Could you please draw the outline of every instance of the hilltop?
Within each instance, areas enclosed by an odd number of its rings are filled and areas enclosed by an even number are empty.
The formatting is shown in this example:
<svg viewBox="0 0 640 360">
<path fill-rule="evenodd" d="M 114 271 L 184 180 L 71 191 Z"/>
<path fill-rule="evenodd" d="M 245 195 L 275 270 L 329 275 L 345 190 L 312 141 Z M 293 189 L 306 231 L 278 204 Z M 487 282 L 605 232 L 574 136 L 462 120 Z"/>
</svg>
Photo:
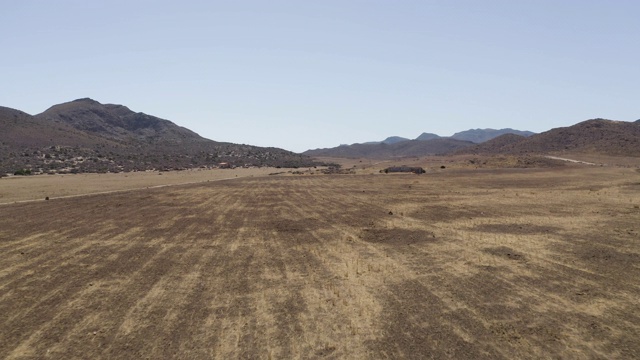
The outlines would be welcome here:
<svg viewBox="0 0 640 360">
<path fill-rule="evenodd" d="M 148 142 L 163 142 L 172 143 L 209 141 L 190 130 L 179 126 L 168 120 L 163 119 L 140 112 L 133 112 L 127 106 L 111 104 L 102 104 L 89 98 L 85 98 L 53 106 L 35 117 L 46 122 L 64 123 L 80 131 L 116 141 L 125 142 L 133 140 L 138 140 Z"/>
</svg>

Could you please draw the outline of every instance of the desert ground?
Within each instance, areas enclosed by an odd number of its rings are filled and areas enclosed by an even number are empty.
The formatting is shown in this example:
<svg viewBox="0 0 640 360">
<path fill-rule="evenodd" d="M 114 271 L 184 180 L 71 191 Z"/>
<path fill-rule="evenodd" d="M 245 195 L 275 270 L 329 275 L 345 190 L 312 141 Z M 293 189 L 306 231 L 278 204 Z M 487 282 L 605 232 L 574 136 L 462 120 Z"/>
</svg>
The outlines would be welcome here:
<svg viewBox="0 0 640 360">
<path fill-rule="evenodd" d="M 0 207 L 0 359 L 91 359 L 140 358 L 222 359 L 237 358 L 278 359 L 292 358 L 541 359 L 640 359 L 640 171 L 631 167 L 572 166 L 518 169 L 435 166 L 425 174 L 380 174 L 356 161 L 357 175 L 288 174 L 200 175 L 166 182 L 169 175 L 148 174 L 149 181 L 91 176 L 64 181 L 55 176 L 26 179 L 0 179 L 4 205 Z M 124 191 L 69 197 L 64 196 L 117 190 Z"/>
<path fill-rule="evenodd" d="M 291 169 L 280 169 L 268 167 L 260 168 L 210 169 L 192 169 L 181 171 L 171 171 L 167 172 L 157 171 L 129 172 L 98 174 L 94 173 L 74 174 L 64 174 L 33 176 L 16 176 L 5 178 L 0 178 L 0 206 L 11 203 L 46 199 L 46 197 L 55 198 L 81 196 L 94 194 L 109 193 L 160 187 L 190 184 L 242 177 L 262 176 L 278 172 L 287 173 Z"/>
</svg>

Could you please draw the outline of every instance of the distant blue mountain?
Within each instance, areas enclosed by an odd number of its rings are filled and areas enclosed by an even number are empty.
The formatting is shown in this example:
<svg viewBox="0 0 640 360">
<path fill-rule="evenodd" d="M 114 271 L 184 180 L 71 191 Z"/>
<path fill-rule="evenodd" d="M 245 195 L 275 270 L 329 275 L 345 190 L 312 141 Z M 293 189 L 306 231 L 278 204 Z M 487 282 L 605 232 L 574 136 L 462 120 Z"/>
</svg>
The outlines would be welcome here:
<svg viewBox="0 0 640 360">
<path fill-rule="evenodd" d="M 402 137 L 396 136 L 391 136 L 382 141 L 382 143 L 388 144 L 392 144 L 401 142 L 405 141 L 409 141 L 410 139 Z"/>
<path fill-rule="evenodd" d="M 416 140 L 426 141 L 429 140 L 440 138 L 440 136 L 436 134 L 424 132 L 415 139 Z"/>
<path fill-rule="evenodd" d="M 481 143 L 505 134 L 514 134 L 526 137 L 536 134 L 530 131 L 522 131 L 509 128 L 501 129 L 492 129 L 488 128 L 486 129 L 471 129 L 456 133 L 449 137 L 442 137 L 436 134 L 424 132 L 416 138 L 414 140 L 424 141 L 428 141 L 436 139 L 444 139 L 448 138 L 457 140 L 468 141 L 475 143 Z M 361 144 L 385 144 L 389 145 L 413 140 L 411 139 L 398 136 L 391 136 L 382 141 L 377 141 L 365 142 Z M 636 122 L 640 123 L 640 119 Z"/>
<path fill-rule="evenodd" d="M 498 129 L 500 130 L 492 129 L 472 129 L 456 133 L 450 138 L 461 140 L 470 141 L 476 143 L 481 143 L 492 139 L 505 134 L 514 134 L 526 137 L 528 137 L 535 134 L 535 133 L 529 131 L 525 131 L 515 130 L 510 128 Z"/>
</svg>

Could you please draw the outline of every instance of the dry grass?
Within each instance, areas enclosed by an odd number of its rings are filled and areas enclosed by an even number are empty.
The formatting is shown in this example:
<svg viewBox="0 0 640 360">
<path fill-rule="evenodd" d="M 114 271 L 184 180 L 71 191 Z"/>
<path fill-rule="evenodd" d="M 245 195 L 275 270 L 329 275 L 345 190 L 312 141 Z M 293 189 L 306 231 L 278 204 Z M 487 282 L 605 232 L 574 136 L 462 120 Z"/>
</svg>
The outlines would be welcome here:
<svg viewBox="0 0 640 360">
<path fill-rule="evenodd" d="M 388 175 L 257 177 L 0 206 L 0 358 L 30 358 L 324 358 L 639 358 L 640 308 L 640 234 L 640 173 L 627 168 L 570 167 L 557 169 L 485 170 L 462 169 L 423 175 Z"/>
<path fill-rule="evenodd" d="M 263 168 L 211 169 L 196 169 L 180 171 L 162 172 L 155 171 L 100 174 L 75 174 L 28 176 L 18 176 L 6 178 L 0 178 L 0 204 L 34 200 L 41 200 L 47 197 L 53 198 L 110 192 L 136 189 L 212 181 L 240 177 L 264 176 L 276 172 L 288 171 L 280 169 L 264 167 Z"/>
</svg>

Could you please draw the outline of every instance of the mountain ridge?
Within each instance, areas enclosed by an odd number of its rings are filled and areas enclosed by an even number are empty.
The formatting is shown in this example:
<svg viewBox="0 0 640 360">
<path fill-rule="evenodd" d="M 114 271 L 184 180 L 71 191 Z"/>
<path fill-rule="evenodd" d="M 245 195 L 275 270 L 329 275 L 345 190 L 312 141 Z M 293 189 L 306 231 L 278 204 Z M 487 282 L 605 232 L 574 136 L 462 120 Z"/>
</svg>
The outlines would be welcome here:
<svg viewBox="0 0 640 360">
<path fill-rule="evenodd" d="M 136 137 L 140 139 L 187 140 L 206 140 L 194 132 L 178 125 L 173 122 L 140 112 L 134 112 L 124 105 L 112 104 L 102 104 L 90 98 L 84 98 L 69 102 L 55 105 L 34 117 L 45 120 L 59 122 L 63 122 L 79 130 L 95 134 L 100 136 L 117 140 L 124 140 L 128 137 Z"/>
<path fill-rule="evenodd" d="M 362 143 L 357 143 L 349 145 L 343 144 L 337 147 L 331 148 L 311 149 L 301 153 L 309 156 L 364 157 L 405 156 L 419 156 L 443 154 L 456 151 L 463 151 L 463 149 L 474 145 L 476 143 L 468 139 L 492 139 L 503 134 L 519 133 L 527 136 L 535 133 L 528 131 L 515 130 L 510 128 L 495 130 L 497 129 L 472 129 L 460 132 L 448 137 L 442 137 L 436 134 L 424 132 L 415 139 L 409 139 L 397 136 L 391 136 L 380 142 L 375 141 Z M 421 142 L 429 143 L 425 145 L 420 145 Z M 395 145 L 392 147 L 384 147 L 387 145 Z"/>
<path fill-rule="evenodd" d="M 498 129 L 486 128 L 482 129 L 479 128 L 475 129 L 471 129 L 458 132 L 450 136 L 441 136 L 437 134 L 424 132 L 414 139 L 397 136 L 390 136 L 381 141 L 371 141 L 360 143 L 363 144 L 378 144 L 382 143 L 391 144 L 406 141 L 416 140 L 425 141 L 436 139 L 445 138 L 468 141 L 479 143 L 483 142 L 507 133 L 511 133 L 526 136 L 530 136 L 536 133 L 530 131 L 526 131 L 509 128 Z M 339 146 L 345 145 L 344 143 Z"/>
<path fill-rule="evenodd" d="M 439 154 L 445 155 L 452 154 L 515 155 L 526 155 L 535 154 L 540 155 L 570 152 L 578 152 L 617 156 L 640 156 L 640 121 L 629 122 L 603 119 L 598 118 L 583 121 L 571 126 L 555 128 L 541 133 L 525 136 L 510 131 L 514 129 L 502 129 L 508 131 L 503 134 L 478 144 L 468 141 L 460 143 L 448 143 L 446 147 L 440 142 L 441 147 L 434 151 L 437 142 L 430 144 L 428 149 L 417 146 L 405 147 L 400 145 L 406 143 L 442 141 L 447 140 L 463 141 L 450 137 L 433 139 L 424 141 L 414 140 L 394 144 L 390 149 L 388 144 L 355 144 L 343 146 L 339 148 L 330 148 L 309 150 L 303 153 L 312 156 L 358 157 L 411 156 L 423 156 Z M 411 148 L 411 151 L 403 152 L 403 149 Z"/>
<path fill-rule="evenodd" d="M 474 145 L 474 143 L 461 140 L 445 138 L 440 138 L 425 141 L 419 140 L 413 140 L 398 142 L 392 144 L 380 143 L 372 143 L 344 145 L 333 148 L 307 150 L 302 154 L 315 157 L 323 156 L 327 157 L 368 158 L 382 158 L 412 156 L 441 155 Z"/>
<path fill-rule="evenodd" d="M 517 130 L 510 128 L 496 129 L 488 128 L 482 129 L 478 128 L 476 129 L 471 129 L 455 133 L 450 137 L 455 139 L 462 140 L 470 141 L 476 143 L 481 143 L 492 139 L 505 134 L 514 134 L 526 137 L 536 134 L 534 132 L 528 131 Z"/>
<path fill-rule="evenodd" d="M 631 122 L 611 120 L 597 118 L 583 121 L 571 126 L 555 128 L 529 137 L 515 138 L 502 137 L 458 151 L 455 153 L 490 154 L 513 154 L 517 155 L 535 153 L 551 153 L 574 152 L 596 153 L 605 155 L 620 156 L 640 156 L 640 121 Z"/>
<path fill-rule="evenodd" d="M 41 114 L 31 115 L 19 110 L 0 106 L 0 169 L 0 174 L 19 172 L 44 173 L 109 172 L 155 170 L 170 170 L 200 167 L 212 167 L 224 162 L 234 166 L 272 166 L 289 167 L 312 166 L 321 164 L 306 156 L 274 147 L 262 147 L 221 142 L 203 138 L 198 134 L 171 121 L 131 110 L 124 105 L 104 104 L 89 98 L 83 98 L 51 106 Z"/>
</svg>

